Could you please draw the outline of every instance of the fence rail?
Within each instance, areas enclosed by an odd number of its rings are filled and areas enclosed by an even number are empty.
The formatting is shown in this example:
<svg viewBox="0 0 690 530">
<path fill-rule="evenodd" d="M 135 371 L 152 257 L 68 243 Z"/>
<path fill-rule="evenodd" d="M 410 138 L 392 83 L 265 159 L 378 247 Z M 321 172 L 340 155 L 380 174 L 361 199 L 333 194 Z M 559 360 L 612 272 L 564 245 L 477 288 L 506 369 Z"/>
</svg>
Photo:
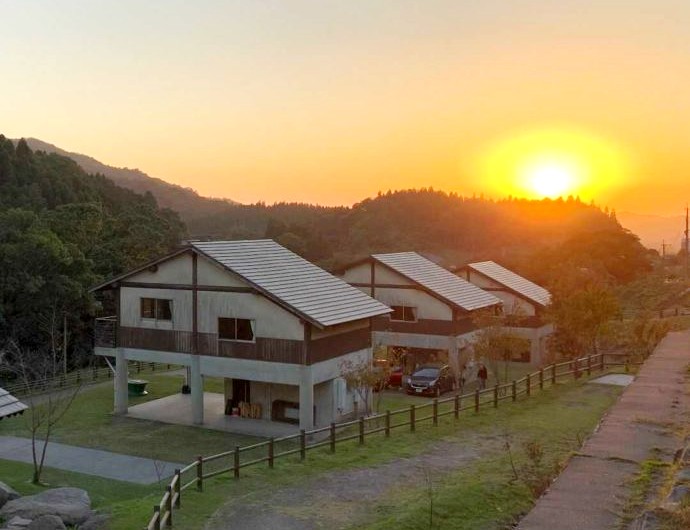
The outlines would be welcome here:
<svg viewBox="0 0 690 530">
<path fill-rule="evenodd" d="M 307 431 L 302 430 L 297 434 L 271 439 L 244 447 L 236 446 L 233 450 L 205 457 L 201 456 L 184 468 L 176 471 L 159 504 L 154 505 L 153 513 L 146 530 L 157 530 L 172 526 L 173 510 L 181 506 L 181 492 L 195 484 L 198 491 L 203 491 L 205 480 L 225 473 L 239 479 L 241 470 L 247 467 L 263 464 L 273 468 L 276 459 L 298 454 L 301 461 L 305 460 L 308 451 L 329 446 L 330 453 L 334 453 L 338 444 L 355 440 L 362 446 L 368 436 L 383 434 L 385 438 L 390 437 L 393 431 L 406 428 L 411 432 L 422 426 L 437 426 L 439 418 L 452 415 L 456 420 L 462 412 L 473 410 L 476 414 L 486 407 L 497 408 L 502 400 L 514 402 L 521 396 L 529 396 L 566 378 L 576 379 L 604 369 L 611 364 L 606 362 L 603 353 L 547 366 L 518 380 L 465 394 L 433 399 L 429 402 L 400 409 L 372 415 Z M 193 475 L 192 479 L 183 478 L 184 475 Z"/>
</svg>

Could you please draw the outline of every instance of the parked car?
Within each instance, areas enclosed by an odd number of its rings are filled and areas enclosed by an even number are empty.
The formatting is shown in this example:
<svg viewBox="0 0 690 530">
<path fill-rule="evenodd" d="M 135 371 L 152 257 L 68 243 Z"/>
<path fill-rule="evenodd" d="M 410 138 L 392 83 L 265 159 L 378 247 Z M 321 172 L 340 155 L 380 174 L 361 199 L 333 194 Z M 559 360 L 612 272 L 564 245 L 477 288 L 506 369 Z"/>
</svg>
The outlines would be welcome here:
<svg viewBox="0 0 690 530">
<path fill-rule="evenodd" d="M 403 368 L 400 366 L 395 366 L 391 368 L 388 379 L 388 387 L 402 387 L 403 373 Z"/>
<path fill-rule="evenodd" d="M 406 388 L 406 393 L 414 395 L 430 395 L 438 397 L 443 393 L 453 389 L 453 378 L 449 366 L 445 365 L 440 366 L 436 365 L 422 366 L 411 375 L 408 386 Z"/>
<path fill-rule="evenodd" d="M 402 387 L 403 369 L 399 366 L 391 366 L 389 359 L 374 359 L 374 370 L 387 374 L 387 377 L 374 386 L 374 391 L 378 392 L 379 391 L 389 387 Z"/>
</svg>

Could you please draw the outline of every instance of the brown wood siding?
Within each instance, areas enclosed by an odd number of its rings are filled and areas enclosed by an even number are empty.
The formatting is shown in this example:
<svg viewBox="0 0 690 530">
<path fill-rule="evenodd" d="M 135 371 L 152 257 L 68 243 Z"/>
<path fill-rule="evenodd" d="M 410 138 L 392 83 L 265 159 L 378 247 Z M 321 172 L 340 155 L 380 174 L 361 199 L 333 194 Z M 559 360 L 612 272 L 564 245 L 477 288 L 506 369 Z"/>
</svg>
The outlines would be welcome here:
<svg viewBox="0 0 690 530">
<path fill-rule="evenodd" d="M 309 347 L 308 365 L 324 361 L 356 351 L 367 348 L 371 346 L 371 332 L 369 328 L 358 329 L 347 332 L 334 335 L 311 341 Z"/>
<path fill-rule="evenodd" d="M 184 353 L 192 353 L 192 338 L 193 336 L 191 332 L 158 329 L 127 327 L 119 327 L 118 346 L 124 347 Z"/>
<path fill-rule="evenodd" d="M 293 364 L 304 364 L 303 346 L 303 342 L 298 340 L 263 338 L 257 337 L 255 343 L 220 340 L 218 342 L 218 357 L 224 357 L 271 362 L 277 362 Z"/>
<path fill-rule="evenodd" d="M 470 318 L 462 318 L 456 321 L 431 319 L 421 319 L 415 322 L 404 322 L 392 321 L 387 317 L 377 317 L 372 320 L 372 331 L 386 331 L 400 333 L 406 333 L 426 335 L 433 335 L 454 336 L 464 334 L 477 329 Z"/>
</svg>

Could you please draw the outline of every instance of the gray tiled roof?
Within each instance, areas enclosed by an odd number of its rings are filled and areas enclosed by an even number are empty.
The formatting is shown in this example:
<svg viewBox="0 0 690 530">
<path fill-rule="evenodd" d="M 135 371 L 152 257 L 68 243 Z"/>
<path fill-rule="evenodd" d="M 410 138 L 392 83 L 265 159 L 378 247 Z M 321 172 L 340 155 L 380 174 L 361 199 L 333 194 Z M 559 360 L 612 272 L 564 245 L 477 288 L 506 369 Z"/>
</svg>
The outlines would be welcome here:
<svg viewBox="0 0 690 530">
<path fill-rule="evenodd" d="M 457 276 L 444 268 L 414 252 L 401 252 L 386 254 L 373 254 L 373 258 L 451 303 L 466 311 L 470 311 L 502 303 L 498 298 Z"/>
<path fill-rule="evenodd" d="M 0 419 L 20 413 L 29 408 L 24 404 L 7 391 L 0 387 Z"/>
<path fill-rule="evenodd" d="M 308 261 L 271 240 L 193 242 L 192 246 L 204 255 L 242 277 L 250 284 L 265 295 L 320 327 L 330 326 L 385 314 L 391 311 L 388 307 Z"/>
<path fill-rule="evenodd" d="M 500 284 L 512 291 L 542 306 L 549 305 L 552 296 L 548 290 L 538 285 L 492 261 L 476 262 L 467 265 L 467 266 Z"/>
</svg>

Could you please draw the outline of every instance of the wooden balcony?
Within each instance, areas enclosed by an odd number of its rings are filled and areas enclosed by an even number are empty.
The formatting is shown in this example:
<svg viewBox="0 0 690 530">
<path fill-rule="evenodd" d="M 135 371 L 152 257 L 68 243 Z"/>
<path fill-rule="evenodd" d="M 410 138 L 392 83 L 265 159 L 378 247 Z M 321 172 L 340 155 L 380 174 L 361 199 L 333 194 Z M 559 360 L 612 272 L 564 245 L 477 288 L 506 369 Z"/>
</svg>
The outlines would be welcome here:
<svg viewBox="0 0 690 530">
<path fill-rule="evenodd" d="M 169 330 L 118 326 L 114 317 L 96 319 L 96 346 L 109 348 L 118 347 L 191 354 L 196 354 L 209 356 L 294 364 L 311 364 L 326 360 L 371 346 L 369 329 L 357 330 L 311 341 L 305 346 L 305 341 L 258 337 L 252 342 L 234 341 L 218 339 L 217 334 L 207 333 L 197 333 L 195 349 L 194 346 L 194 333 L 187 331 Z"/>
</svg>

